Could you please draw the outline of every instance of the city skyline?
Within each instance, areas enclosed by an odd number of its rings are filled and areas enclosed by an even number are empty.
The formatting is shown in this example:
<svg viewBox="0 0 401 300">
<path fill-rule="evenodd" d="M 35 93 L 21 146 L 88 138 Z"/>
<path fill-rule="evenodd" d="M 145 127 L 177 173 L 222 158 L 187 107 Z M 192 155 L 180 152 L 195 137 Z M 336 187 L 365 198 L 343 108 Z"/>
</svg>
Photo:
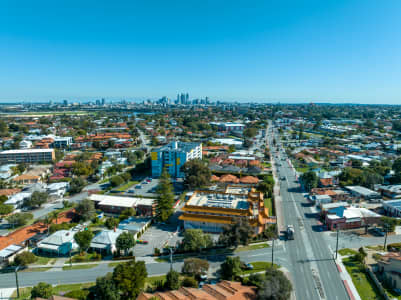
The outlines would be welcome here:
<svg viewBox="0 0 401 300">
<path fill-rule="evenodd" d="M 377 5 L 377 1 L 307 1 L 300 3 L 257 1 L 250 7 L 245 1 L 227 2 L 205 1 L 201 3 L 178 1 L 171 3 L 160 1 L 142 3 L 135 1 L 120 1 L 118 5 L 102 1 L 81 3 L 76 1 L 55 3 L 48 1 L 15 3 L 11 0 L 0 3 L 0 63 L 2 70 L 0 77 L 0 103 L 15 101 L 40 102 L 54 100 L 85 101 L 99 98 L 136 100 L 157 99 L 167 95 L 172 100 L 179 91 L 188 91 L 193 98 L 207 97 L 222 101 L 303 103 L 313 102 L 379 104 L 400 104 L 401 44 L 397 38 L 401 33 L 401 2 L 389 1 Z"/>
</svg>

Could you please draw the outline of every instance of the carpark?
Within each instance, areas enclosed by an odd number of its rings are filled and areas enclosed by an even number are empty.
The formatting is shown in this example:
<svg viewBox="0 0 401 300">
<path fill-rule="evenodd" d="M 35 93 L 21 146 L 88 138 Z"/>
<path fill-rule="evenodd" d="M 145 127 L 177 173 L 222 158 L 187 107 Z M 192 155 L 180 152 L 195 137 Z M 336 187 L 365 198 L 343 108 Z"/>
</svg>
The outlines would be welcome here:
<svg viewBox="0 0 401 300">
<path fill-rule="evenodd" d="M 174 226 L 168 225 L 163 225 L 157 224 L 151 226 L 140 238 L 141 240 L 148 241 L 148 244 L 136 244 L 134 248 L 134 255 L 138 257 L 147 256 L 151 256 L 154 252 L 154 248 L 159 248 L 162 252 L 162 250 L 165 245 L 175 246 L 177 242 L 181 240 L 182 238 L 176 230 L 178 229 Z"/>
<path fill-rule="evenodd" d="M 128 195 L 135 195 L 149 197 L 155 197 L 156 195 L 156 189 L 159 182 L 159 179 L 153 179 L 149 182 L 146 181 L 146 179 L 144 179 L 137 184 L 129 188 L 125 193 Z"/>
</svg>

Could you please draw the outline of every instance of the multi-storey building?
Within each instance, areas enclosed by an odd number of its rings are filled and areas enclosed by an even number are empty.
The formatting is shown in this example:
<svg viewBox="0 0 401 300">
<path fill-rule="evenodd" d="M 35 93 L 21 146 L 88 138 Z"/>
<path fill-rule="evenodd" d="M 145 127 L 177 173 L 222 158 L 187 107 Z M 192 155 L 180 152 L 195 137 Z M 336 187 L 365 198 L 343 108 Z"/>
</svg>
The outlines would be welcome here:
<svg viewBox="0 0 401 300">
<path fill-rule="evenodd" d="M 219 233 L 223 231 L 225 226 L 233 223 L 236 218 L 246 218 L 254 229 L 254 233 L 257 234 L 264 231 L 267 225 L 276 221 L 272 218 L 269 218 L 268 209 L 264 206 L 263 193 L 257 192 L 253 189 L 240 187 L 229 187 L 224 192 L 208 191 L 195 191 L 182 209 L 184 213 L 178 218 L 183 221 L 185 229 L 201 229 L 206 232 Z"/>
<path fill-rule="evenodd" d="M 8 150 L 0 152 L 0 164 L 19 163 L 31 163 L 48 162 L 52 162 L 55 158 L 55 154 L 54 149 L 25 149 L 23 150 Z"/>
<path fill-rule="evenodd" d="M 202 159 L 202 143 L 191 143 L 174 141 L 156 150 L 151 153 L 152 165 L 152 177 L 156 178 L 161 176 L 164 167 L 173 178 L 179 178 L 184 176 L 184 174 L 181 170 L 181 168 L 185 163 L 186 161 L 194 159 Z"/>
</svg>

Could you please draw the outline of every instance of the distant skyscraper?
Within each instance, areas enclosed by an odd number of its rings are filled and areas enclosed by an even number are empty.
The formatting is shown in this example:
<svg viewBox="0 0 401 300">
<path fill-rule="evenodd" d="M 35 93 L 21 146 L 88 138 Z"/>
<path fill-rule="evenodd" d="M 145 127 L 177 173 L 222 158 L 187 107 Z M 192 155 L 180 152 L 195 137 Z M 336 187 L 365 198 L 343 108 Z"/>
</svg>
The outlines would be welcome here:
<svg viewBox="0 0 401 300">
<path fill-rule="evenodd" d="M 185 94 L 182 93 L 180 97 L 181 101 L 180 102 L 181 104 L 185 104 Z"/>
<path fill-rule="evenodd" d="M 102 103 L 100 104 L 105 105 L 106 102 L 104 97 L 103 99 L 102 97 L 101 102 Z"/>
<path fill-rule="evenodd" d="M 96 105 L 99 106 L 100 106 L 100 100 L 98 99 L 96 99 Z"/>
<path fill-rule="evenodd" d="M 68 105 L 68 100 L 63 100 L 63 105 L 66 106 Z"/>
<path fill-rule="evenodd" d="M 189 95 L 190 94 L 186 93 L 185 98 L 185 103 L 188 104 L 189 104 Z"/>
</svg>

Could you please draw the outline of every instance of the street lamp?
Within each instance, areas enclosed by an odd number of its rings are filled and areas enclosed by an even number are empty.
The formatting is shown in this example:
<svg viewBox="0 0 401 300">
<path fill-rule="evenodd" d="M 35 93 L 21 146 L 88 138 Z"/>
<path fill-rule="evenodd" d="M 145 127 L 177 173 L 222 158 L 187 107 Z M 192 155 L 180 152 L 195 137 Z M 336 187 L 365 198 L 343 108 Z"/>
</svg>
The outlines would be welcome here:
<svg viewBox="0 0 401 300">
<path fill-rule="evenodd" d="M 21 297 L 20 296 L 19 286 L 18 277 L 17 273 L 19 268 L 21 267 L 19 266 L 18 265 L 15 269 L 16 286 L 17 290 L 17 298 Z"/>
<path fill-rule="evenodd" d="M 384 226 L 383 226 L 385 230 L 385 236 L 383 250 L 386 251 L 387 238 L 388 232 L 388 224 L 384 224 Z"/>
</svg>

